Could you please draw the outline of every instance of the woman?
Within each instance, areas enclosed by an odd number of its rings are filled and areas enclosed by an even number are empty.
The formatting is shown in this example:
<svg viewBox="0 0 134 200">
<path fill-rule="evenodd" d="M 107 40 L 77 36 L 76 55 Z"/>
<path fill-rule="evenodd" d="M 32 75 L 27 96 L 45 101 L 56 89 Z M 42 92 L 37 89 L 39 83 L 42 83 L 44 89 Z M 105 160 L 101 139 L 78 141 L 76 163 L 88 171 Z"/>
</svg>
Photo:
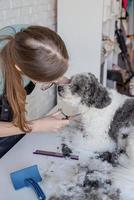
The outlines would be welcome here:
<svg viewBox="0 0 134 200">
<path fill-rule="evenodd" d="M 69 59 L 67 50 L 63 41 L 57 33 L 45 27 L 39 26 L 30 26 L 18 32 L 13 36 L 8 36 L 0 38 L 7 41 L 5 45 L 2 49 L 0 53 L 0 60 L 1 62 L 0 69 L 2 73 L 4 81 L 3 91 L 0 95 L 5 97 L 5 95 L 12 112 L 11 113 L 11 117 L 10 122 L 0 121 L 0 158 L 8 150 L 22 137 L 22 133 L 28 133 L 40 131 L 56 131 L 68 124 L 68 120 L 62 120 L 58 114 L 48 117 L 43 118 L 28 122 L 26 119 L 25 103 L 26 97 L 26 90 L 24 87 L 24 81 L 22 77 L 25 75 L 27 77 L 34 83 L 39 82 L 48 84 L 47 87 L 50 87 L 53 83 L 57 83 L 59 79 L 62 80 L 63 74 L 67 71 L 68 67 L 68 59 Z"/>
</svg>

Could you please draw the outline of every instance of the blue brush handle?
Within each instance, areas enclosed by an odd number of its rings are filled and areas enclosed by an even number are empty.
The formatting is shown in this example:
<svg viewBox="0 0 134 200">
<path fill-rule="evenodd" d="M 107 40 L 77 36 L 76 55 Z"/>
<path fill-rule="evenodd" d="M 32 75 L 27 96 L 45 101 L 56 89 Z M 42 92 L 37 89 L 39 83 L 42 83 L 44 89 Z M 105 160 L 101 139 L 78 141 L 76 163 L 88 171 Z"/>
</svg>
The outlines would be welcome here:
<svg viewBox="0 0 134 200">
<path fill-rule="evenodd" d="M 46 197 L 43 191 L 40 186 L 39 186 L 37 182 L 35 182 L 32 178 L 29 178 L 25 179 L 25 182 L 34 189 L 34 191 L 36 194 L 38 198 L 38 200 L 46 200 Z"/>
</svg>

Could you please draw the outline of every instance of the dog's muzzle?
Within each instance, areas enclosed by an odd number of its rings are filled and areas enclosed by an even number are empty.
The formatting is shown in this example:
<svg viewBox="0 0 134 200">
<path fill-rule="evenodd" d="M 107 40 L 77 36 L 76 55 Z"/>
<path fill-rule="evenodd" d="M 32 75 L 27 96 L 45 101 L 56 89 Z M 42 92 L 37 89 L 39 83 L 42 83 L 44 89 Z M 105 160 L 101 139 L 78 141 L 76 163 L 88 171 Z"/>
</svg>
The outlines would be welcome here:
<svg viewBox="0 0 134 200">
<path fill-rule="evenodd" d="M 64 90 L 63 86 L 59 85 L 61 86 L 58 86 L 58 94 L 61 96 L 63 96 Z"/>
</svg>

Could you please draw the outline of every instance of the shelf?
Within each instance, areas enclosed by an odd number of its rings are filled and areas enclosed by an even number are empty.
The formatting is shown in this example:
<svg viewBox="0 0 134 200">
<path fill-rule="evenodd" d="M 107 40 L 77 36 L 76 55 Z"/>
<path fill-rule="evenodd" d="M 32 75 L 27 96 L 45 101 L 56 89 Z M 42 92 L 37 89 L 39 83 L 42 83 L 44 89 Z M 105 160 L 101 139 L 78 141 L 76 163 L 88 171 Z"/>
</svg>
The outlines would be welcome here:
<svg viewBox="0 0 134 200">
<path fill-rule="evenodd" d="M 105 22 L 112 20 L 116 18 L 117 20 L 119 17 L 120 16 L 116 14 L 112 14 L 109 18 L 103 19 L 103 23 L 107 23 Z"/>
<path fill-rule="evenodd" d="M 101 71 L 102 81 L 103 85 L 107 86 L 111 85 L 111 83 L 108 85 L 107 78 L 107 70 L 112 68 L 112 64 L 115 63 L 117 63 L 118 57 L 118 53 L 116 52 L 116 48 L 117 44 L 115 36 L 115 22 L 118 20 L 120 15 L 121 1 L 111 0 L 104 0 L 103 3 L 103 10 L 102 29 L 102 34 L 105 40 L 102 40 L 102 44 L 101 59 Z M 112 87 L 115 88 L 115 83 L 112 83 Z"/>
<path fill-rule="evenodd" d="M 113 18 L 114 17 L 118 18 L 118 17 L 120 14 L 120 2 L 119 2 L 116 0 L 104 0 L 103 16 L 103 22 L 104 22 Z"/>
</svg>

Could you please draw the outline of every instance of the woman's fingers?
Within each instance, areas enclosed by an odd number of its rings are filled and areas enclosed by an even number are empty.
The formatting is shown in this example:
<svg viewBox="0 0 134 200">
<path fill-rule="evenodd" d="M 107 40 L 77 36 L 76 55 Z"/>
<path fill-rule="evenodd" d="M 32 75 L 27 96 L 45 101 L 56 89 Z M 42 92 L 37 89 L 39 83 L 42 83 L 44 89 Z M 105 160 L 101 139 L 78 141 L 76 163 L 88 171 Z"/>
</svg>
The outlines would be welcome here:
<svg viewBox="0 0 134 200">
<path fill-rule="evenodd" d="M 69 124 L 69 120 L 65 120 L 59 119 L 56 118 L 51 116 L 52 117 L 47 117 L 40 119 L 34 121 L 33 124 L 33 131 L 36 132 L 40 131 L 51 132 L 56 132 L 60 130 L 60 129 L 65 127 L 65 126 Z"/>
<path fill-rule="evenodd" d="M 54 113 L 53 112 L 52 117 L 53 117 L 57 116 L 62 113 L 60 112 L 62 111 L 58 111 Z"/>
<path fill-rule="evenodd" d="M 66 116 L 60 111 L 55 112 L 57 113 L 52 114 L 52 118 L 53 117 L 60 120 L 61 119 L 66 119 Z"/>
<path fill-rule="evenodd" d="M 63 126 L 64 126 L 69 124 L 69 120 L 64 119 L 63 121 L 62 119 Z"/>
<path fill-rule="evenodd" d="M 54 127 L 53 131 L 56 132 L 60 130 L 60 129 L 65 127 L 65 126 L 69 124 L 69 120 L 60 120 L 56 127 Z"/>
</svg>

